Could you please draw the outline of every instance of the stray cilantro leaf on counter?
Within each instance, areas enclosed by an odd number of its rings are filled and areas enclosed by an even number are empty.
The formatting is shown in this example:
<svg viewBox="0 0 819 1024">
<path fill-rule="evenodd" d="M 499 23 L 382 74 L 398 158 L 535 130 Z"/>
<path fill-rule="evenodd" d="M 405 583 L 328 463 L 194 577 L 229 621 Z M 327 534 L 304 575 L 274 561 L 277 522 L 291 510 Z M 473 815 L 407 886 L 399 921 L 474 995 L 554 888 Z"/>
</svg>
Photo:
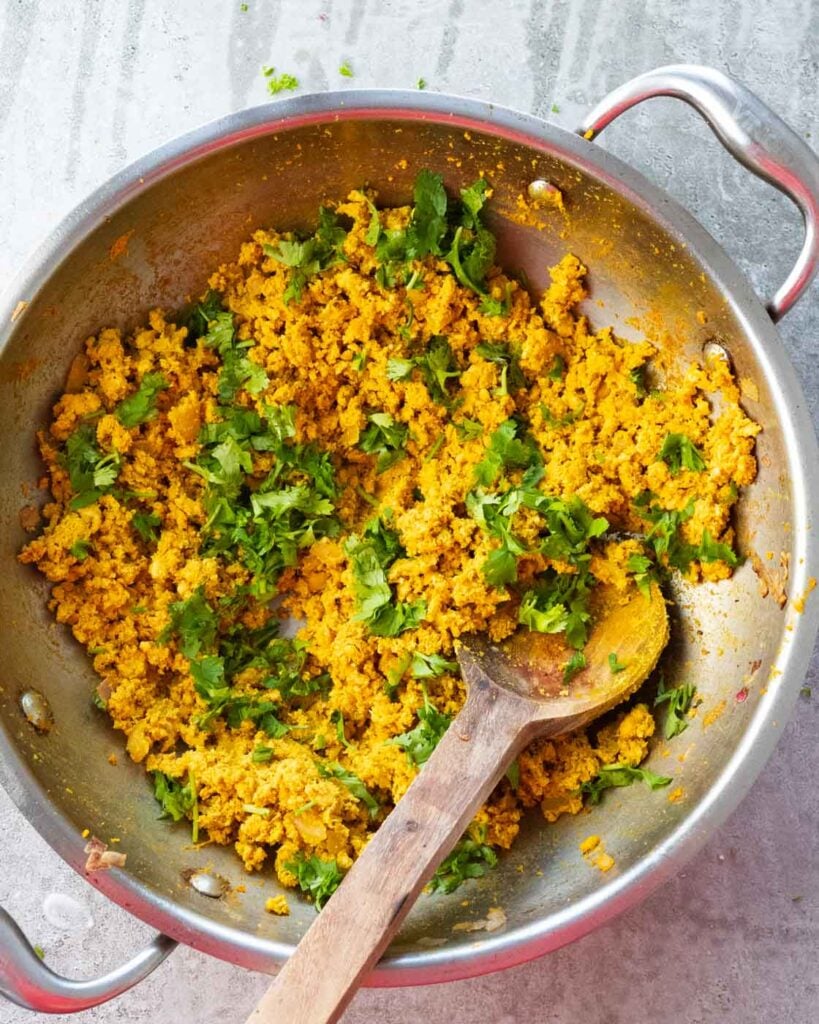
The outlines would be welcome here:
<svg viewBox="0 0 819 1024">
<path fill-rule="evenodd" d="M 319 225 L 314 235 L 303 240 L 280 240 L 276 246 L 268 244 L 263 245 L 264 254 L 289 268 L 291 272 L 288 285 L 284 293 L 285 303 L 301 301 L 306 284 L 311 277 L 337 263 L 345 261 L 343 246 L 348 232 L 339 224 L 336 213 L 327 207 L 319 207 Z"/>
<path fill-rule="evenodd" d="M 430 700 L 426 688 L 422 686 L 423 704 L 417 711 L 418 723 L 411 731 L 397 736 L 386 742 L 404 749 L 410 763 L 420 766 L 427 761 L 451 723 L 450 716 L 438 711 Z"/>
<path fill-rule="evenodd" d="M 673 688 L 666 689 L 664 679 L 661 675 L 654 705 L 656 707 L 664 703 L 668 705 L 663 730 L 665 739 L 670 739 L 686 730 L 689 724 L 687 717 L 696 696 L 696 688 L 694 684 L 685 683 Z"/>
<path fill-rule="evenodd" d="M 429 891 L 447 894 L 452 893 L 465 881 L 484 876 L 489 870 L 497 865 L 497 855 L 492 847 L 486 844 L 486 827 L 473 825 L 437 869 L 429 884 Z"/>
<path fill-rule="evenodd" d="M 368 810 L 371 819 L 377 817 L 381 807 L 378 802 L 367 789 L 359 777 L 341 766 L 338 762 L 317 762 L 317 768 L 320 776 L 335 779 L 345 786 L 354 798 L 365 804 Z"/>
<path fill-rule="evenodd" d="M 496 397 L 503 397 L 514 393 L 527 386 L 527 382 L 519 363 L 519 355 L 513 347 L 500 343 L 483 343 L 476 345 L 475 351 L 481 358 L 496 364 L 500 367 L 500 380 L 495 392 Z"/>
<path fill-rule="evenodd" d="M 156 401 L 159 392 L 170 387 L 165 379 L 160 373 L 147 373 L 143 377 L 137 390 L 118 404 L 115 410 L 115 414 L 120 423 L 127 428 L 131 428 L 155 418 L 157 414 Z"/>
<path fill-rule="evenodd" d="M 381 412 L 368 415 L 368 425 L 359 438 L 358 447 L 367 454 L 377 454 L 376 471 L 380 475 L 405 456 L 405 448 L 409 433 L 407 424 L 397 423 L 389 413 Z"/>
<path fill-rule="evenodd" d="M 653 790 L 665 787 L 671 783 L 672 778 L 658 775 L 647 769 L 633 766 L 625 763 L 617 763 L 601 767 L 597 776 L 593 779 L 582 784 L 580 788 L 580 792 L 588 795 L 590 804 L 599 804 L 603 791 L 610 788 L 617 788 L 629 786 L 636 781 L 642 781 Z"/>
<path fill-rule="evenodd" d="M 353 78 L 354 74 L 348 62 L 345 61 L 340 65 L 339 70 L 339 74 L 344 77 Z"/>
<path fill-rule="evenodd" d="M 287 73 L 282 73 L 276 76 L 276 70 L 274 66 L 263 67 L 262 72 L 267 81 L 267 85 L 268 91 L 271 95 L 275 95 L 283 91 L 293 91 L 299 87 L 299 82 L 297 78 L 291 74 Z"/>
<path fill-rule="evenodd" d="M 298 886 L 304 894 L 313 900 L 317 911 L 321 910 L 340 884 L 344 877 L 335 859 L 326 860 L 314 855 L 308 858 L 300 851 L 293 860 L 285 863 L 284 867 L 296 877 Z"/>
<path fill-rule="evenodd" d="M 427 86 L 427 82 L 423 77 L 419 77 L 416 84 L 416 88 L 419 90 L 424 90 Z"/>
<path fill-rule="evenodd" d="M 352 568 L 358 612 L 355 618 L 366 623 L 375 636 L 396 636 L 407 630 L 417 628 L 426 613 L 426 602 L 422 599 L 410 603 L 394 601 L 392 591 L 387 579 L 386 571 L 403 550 L 396 534 L 384 526 L 381 520 L 377 519 L 366 527 L 361 538 L 353 535 L 347 538 L 344 546 Z"/>
<path fill-rule="evenodd" d="M 60 462 L 69 474 L 69 480 L 75 495 L 68 506 L 73 510 L 84 508 L 112 490 L 117 479 L 121 465 L 121 458 L 118 452 L 103 453 L 97 445 L 95 427 L 87 422 L 81 424 L 67 439 L 63 451 L 60 456 Z"/>
<path fill-rule="evenodd" d="M 696 446 L 686 435 L 674 433 L 667 433 L 658 457 L 667 464 L 673 477 L 678 475 L 681 470 L 685 469 L 696 472 L 702 472 L 706 467 L 705 461 Z"/>
</svg>

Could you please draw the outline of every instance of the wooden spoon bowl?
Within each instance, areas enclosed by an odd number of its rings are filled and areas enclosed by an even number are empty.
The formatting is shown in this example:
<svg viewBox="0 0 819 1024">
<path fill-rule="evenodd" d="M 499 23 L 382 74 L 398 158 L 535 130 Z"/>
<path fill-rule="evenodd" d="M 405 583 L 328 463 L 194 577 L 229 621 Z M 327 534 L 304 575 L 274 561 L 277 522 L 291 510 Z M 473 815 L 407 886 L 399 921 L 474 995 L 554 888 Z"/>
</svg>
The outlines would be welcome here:
<svg viewBox="0 0 819 1024">
<path fill-rule="evenodd" d="M 632 696 L 653 669 L 668 641 L 669 629 L 664 599 L 656 584 L 649 593 L 598 586 L 595 596 L 596 623 L 585 649 L 586 666 L 567 681 L 563 666 L 572 653 L 561 634 L 518 633 L 500 645 L 477 636 L 464 639 L 457 652 L 468 693 L 464 706 L 411 786 L 368 844 L 250 1017 L 247 1024 L 333 1024 L 391 940 L 425 884 L 463 833 L 515 757 L 535 738 L 571 732 Z"/>
</svg>

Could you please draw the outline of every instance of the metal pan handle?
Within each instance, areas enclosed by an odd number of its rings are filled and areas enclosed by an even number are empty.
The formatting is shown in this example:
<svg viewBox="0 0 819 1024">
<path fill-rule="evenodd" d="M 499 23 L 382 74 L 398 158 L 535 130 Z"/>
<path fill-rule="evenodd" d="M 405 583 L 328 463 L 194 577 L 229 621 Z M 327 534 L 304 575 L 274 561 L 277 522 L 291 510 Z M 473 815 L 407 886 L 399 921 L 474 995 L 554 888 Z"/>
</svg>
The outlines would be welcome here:
<svg viewBox="0 0 819 1024">
<path fill-rule="evenodd" d="M 69 1013 L 84 1010 L 108 1001 L 126 991 L 153 971 L 178 944 L 172 939 L 159 933 L 150 944 L 124 965 L 99 978 L 85 981 L 73 981 L 58 975 L 42 962 L 17 924 L 7 912 L 0 907 L 0 995 L 22 1007 L 43 1013 Z"/>
<path fill-rule="evenodd" d="M 792 307 L 808 287 L 819 266 L 819 158 L 796 133 L 744 85 L 721 71 L 704 66 L 680 64 L 663 67 L 638 76 L 611 92 L 588 113 L 577 132 L 591 140 L 624 111 L 649 98 L 663 96 L 682 99 L 700 113 L 728 151 L 754 174 L 770 183 L 790 198 L 800 208 L 805 228 L 803 247 L 793 268 L 766 308 L 775 323 Z"/>
</svg>

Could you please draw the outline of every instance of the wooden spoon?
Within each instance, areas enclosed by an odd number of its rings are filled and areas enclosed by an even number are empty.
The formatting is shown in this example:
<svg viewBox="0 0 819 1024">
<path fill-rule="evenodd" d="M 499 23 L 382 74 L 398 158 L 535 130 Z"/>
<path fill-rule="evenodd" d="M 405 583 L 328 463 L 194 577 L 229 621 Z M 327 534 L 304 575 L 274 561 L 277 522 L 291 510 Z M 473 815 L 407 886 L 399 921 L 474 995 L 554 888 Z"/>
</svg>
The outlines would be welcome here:
<svg viewBox="0 0 819 1024">
<path fill-rule="evenodd" d="M 426 883 L 465 830 L 515 757 L 535 738 L 574 731 L 633 694 L 654 667 L 668 639 L 669 630 L 664 599 L 656 584 L 647 597 L 634 588 L 625 593 L 600 585 L 595 590 L 596 623 L 585 648 L 586 666 L 565 685 L 562 669 L 571 653 L 561 635 L 519 633 L 499 647 L 480 637 L 465 638 L 457 654 L 468 689 L 466 703 L 402 799 L 379 828 L 248 1019 L 247 1024 L 333 1024 L 380 957 Z"/>
</svg>

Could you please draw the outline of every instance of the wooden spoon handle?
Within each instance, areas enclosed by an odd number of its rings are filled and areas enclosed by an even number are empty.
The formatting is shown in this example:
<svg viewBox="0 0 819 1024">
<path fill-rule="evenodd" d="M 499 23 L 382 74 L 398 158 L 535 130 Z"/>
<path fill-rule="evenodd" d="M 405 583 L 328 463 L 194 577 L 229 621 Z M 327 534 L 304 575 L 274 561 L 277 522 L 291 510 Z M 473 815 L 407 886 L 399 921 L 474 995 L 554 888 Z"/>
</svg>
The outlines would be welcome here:
<svg viewBox="0 0 819 1024">
<path fill-rule="evenodd" d="M 473 685 L 464 706 L 411 786 L 359 857 L 250 1017 L 246 1024 L 330 1024 L 337 1021 L 360 984 L 386 948 L 420 892 L 444 857 L 454 846 L 515 755 L 531 737 L 531 705 L 495 688 L 487 679 L 486 685 Z"/>
</svg>

